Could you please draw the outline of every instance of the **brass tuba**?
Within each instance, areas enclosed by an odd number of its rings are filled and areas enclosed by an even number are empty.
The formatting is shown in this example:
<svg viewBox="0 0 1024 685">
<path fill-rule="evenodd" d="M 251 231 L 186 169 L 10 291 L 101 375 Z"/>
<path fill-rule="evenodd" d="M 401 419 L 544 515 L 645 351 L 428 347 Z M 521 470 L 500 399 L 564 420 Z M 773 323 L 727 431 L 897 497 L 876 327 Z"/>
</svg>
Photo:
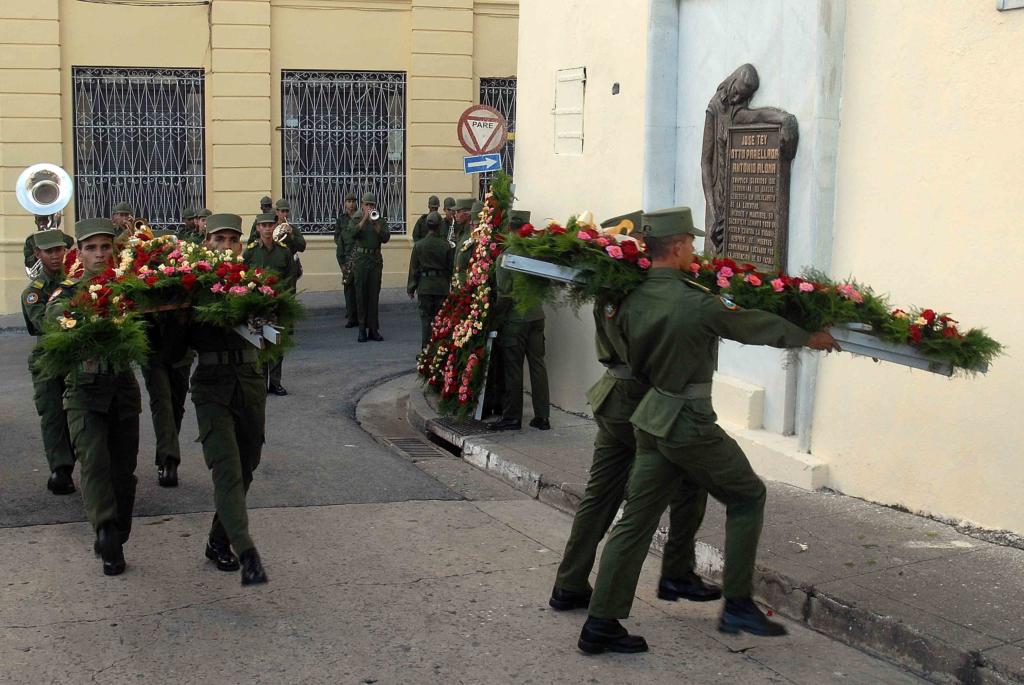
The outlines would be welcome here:
<svg viewBox="0 0 1024 685">
<path fill-rule="evenodd" d="M 28 167 L 18 176 L 15 189 L 19 204 L 33 215 L 46 217 L 46 224 L 37 223 L 37 230 L 46 230 L 60 227 L 61 219 L 61 212 L 71 200 L 73 192 L 73 185 L 70 175 L 61 167 L 48 163 L 39 163 Z M 42 261 L 38 259 L 32 267 L 26 267 L 26 272 L 30 279 L 37 278 L 42 270 Z"/>
</svg>

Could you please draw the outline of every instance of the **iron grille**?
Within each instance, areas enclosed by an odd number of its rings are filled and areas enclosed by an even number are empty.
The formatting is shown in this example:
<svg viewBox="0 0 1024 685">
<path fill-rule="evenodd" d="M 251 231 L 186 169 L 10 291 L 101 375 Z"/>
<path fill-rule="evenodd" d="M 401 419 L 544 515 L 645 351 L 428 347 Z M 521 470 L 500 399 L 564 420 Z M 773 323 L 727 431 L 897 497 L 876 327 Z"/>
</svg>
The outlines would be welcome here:
<svg viewBox="0 0 1024 685">
<path fill-rule="evenodd" d="M 406 230 L 405 203 L 405 97 L 406 75 L 402 72 L 298 71 L 282 71 L 282 172 L 283 194 L 292 207 L 290 221 L 307 233 L 325 233 L 333 231 L 335 218 L 343 211 L 343 197 L 348 191 L 361 195 L 368 191 L 376 194 L 379 210 L 386 219 L 393 234 L 404 234 Z"/>
<path fill-rule="evenodd" d="M 516 92 L 517 80 L 514 76 L 509 78 L 480 78 L 480 104 L 492 106 L 504 115 L 508 123 L 508 130 L 511 135 L 515 132 L 516 108 Z M 514 146 L 514 135 L 501 150 L 502 168 L 509 176 L 513 176 Z M 494 173 L 484 173 L 479 175 L 479 191 L 481 199 L 486 192 Z"/>
<path fill-rule="evenodd" d="M 74 120 L 74 172 L 76 196 L 76 218 L 109 217 L 113 205 L 125 201 L 133 206 L 137 216 L 144 217 L 156 228 L 174 227 L 179 223 L 181 208 L 205 205 L 204 74 L 201 69 L 74 67 L 72 73 Z"/>
</svg>

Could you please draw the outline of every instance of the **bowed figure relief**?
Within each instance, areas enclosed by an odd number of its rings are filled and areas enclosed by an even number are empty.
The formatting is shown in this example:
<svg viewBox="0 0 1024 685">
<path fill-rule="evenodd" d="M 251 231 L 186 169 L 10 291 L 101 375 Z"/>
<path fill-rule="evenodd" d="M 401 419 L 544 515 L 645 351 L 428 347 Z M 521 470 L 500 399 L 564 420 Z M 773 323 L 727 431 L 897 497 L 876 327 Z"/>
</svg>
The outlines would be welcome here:
<svg viewBox="0 0 1024 685">
<path fill-rule="evenodd" d="M 727 174 L 729 129 L 736 126 L 759 124 L 771 124 L 780 126 L 780 156 L 785 160 L 791 160 L 795 155 L 799 138 L 798 124 L 795 115 L 773 107 L 750 108 L 749 103 L 759 86 L 759 77 L 754 65 L 744 64 L 738 68 L 719 85 L 707 108 L 701 159 L 703 188 L 706 201 L 705 223 L 708 237 L 715 253 L 720 254 L 724 248 L 727 208 Z"/>
</svg>

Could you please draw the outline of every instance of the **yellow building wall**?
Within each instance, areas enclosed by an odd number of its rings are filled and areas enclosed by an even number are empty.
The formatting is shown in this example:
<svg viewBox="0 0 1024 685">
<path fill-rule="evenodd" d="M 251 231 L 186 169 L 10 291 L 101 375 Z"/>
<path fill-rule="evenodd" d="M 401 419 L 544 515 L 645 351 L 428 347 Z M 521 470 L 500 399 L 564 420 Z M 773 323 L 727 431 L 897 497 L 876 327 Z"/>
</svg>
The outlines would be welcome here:
<svg viewBox="0 0 1024 685">
<path fill-rule="evenodd" d="M 813 429 L 812 453 L 828 462 L 831 485 L 844 493 L 997 528 L 1024 531 L 1021 485 L 1024 481 L 1024 424 L 1020 420 L 1024 372 L 1024 296 L 1017 273 L 1024 258 L 1021 172 L 1024 146 L 1018 119 L 1024 103 L 1024 11 L 997 13 L 994 2 L 858 0 L 846 3 L 847 13 L 833 273 L 850 274 L 889 293 L 894 303 L 947 308 L 967 326 L 983 326 L 1010 349 L 983 377 L 955 380 L 844 355 L 833 355 L 821 363 Z"/>
<path fill-rule="evenodd" d="M 24 237 L 34 229 L 30 216 L 18 205 L 13 190 L 18 173 L 29 164 L 41 161 L 57 162 L 73 173 L 73 104 L 71 100 L 72 66 L 202 67 L 206 73 L 206 204 L 214 211 L 240 213 L 249 224 L 262 195 L 281 196 L 281 69 L 310 69 L 404 71 L 407 75 L 406 132 L 406 194 L 409 229 L 425 208 L 428 196 L 467 195 L 475 191 L 475 177 L 465 176 L 455 127 L 462 110 L 479 99 L 479 78 L 515 75 L 519 0 L 216 0 L 209 6 L 164 7 L 85 3 L 74 0 L 1 0 L 0 13 L 0 313 L 19 311 L 18 298 L 25 284 L 21 253 Z M 311 236 L 303 260 L 303 287 L 310 290 L 340 289 L 340 277 L 331 236 Z M 384 287 L 405 286 L 411 240 L 396 235 L 385 249 Z M 73 203 L 64 216 L 74 217 Z"/>
<path fill-rule="evenodd" d="M 647 22 L 646 3 L 602 3 L 600 12 L 589 11 L 585 0 L 568 0 L 560 2 L 524 2 L 520 8 L 520 47 L 518 71 L 516 150 L 516 207 L 532 211 L 532 222 L 542 226 L 546 217 L 565 222 L 570 215 L 589 209 L 600 219 L 641 208 L 643 196 L 644 158 L 644 106 Z M 593 353 L 593 324 L 589 309 L 576 313 L 570 307 L 547 308 L 547 365 L 552 403 L 574 411 L 587 411 L 582 390 L 602 373 Z M 583 155 L 555 155 L 553 113 L 557 69 L 586 67 L 585 107 Z M 612 96 L 612 84 L 620 83 L 621 94 Z"/>
</svg>

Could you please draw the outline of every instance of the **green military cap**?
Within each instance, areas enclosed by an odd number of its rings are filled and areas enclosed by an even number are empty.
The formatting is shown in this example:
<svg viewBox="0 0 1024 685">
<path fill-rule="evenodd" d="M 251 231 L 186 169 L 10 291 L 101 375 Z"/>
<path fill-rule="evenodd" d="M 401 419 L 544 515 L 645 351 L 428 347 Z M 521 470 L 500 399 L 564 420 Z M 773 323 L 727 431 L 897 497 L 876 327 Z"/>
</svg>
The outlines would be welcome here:
<svg viewBox="0 0 1024 685">
<path fill-rule="evenodd" d="M 208 235 L 226 230 L 234 231 L 240 234 L 242 233 L 241 225 L 243 220 L 239 215 L 227 213 L 214 214 L 208 217 L 206 231 Z"/>
<path fill-rule="evenodd" d="M 195 214 L 195 218 L 207 218 L 213 214 L 212 211 L 207 208 L 204 208 L 197 210 Z"/>
<path fill-rule="evenodd" d="M 642 220 L 644 237 L 666 238 L 686 234 L 697 236 L 705 236 L 704 230 L 696 228 L 693 222 L 691 209 L 687 207 L 677 207 L 664 209 L 644 214 Z"/>
<path fill-rule="evenodd" d="M 371 192 L 365 192 L 362 197 L 362 203 L 367 204 L 376 204 L 377 202 L 376 196 Z"/>
<path fill-rule="evenodd" d="M 510 224 L 517 224 L 521 225 L 529 223 L 531 214 L 529 210 L 513 209 L 509 211 L 509 216 Z"/>
<path fill-rule="evenodd" d="M 59 229 L 51 229 L 38 232 L 34 234 L 33 239 L 35 247 L 41 250 L 45 250 L 51 248 L 65 245 L 63 232 Z"/>
<path fill-rule="evenodd" d="M 77 241 L 81 241 L 95 235 L 106 234 L 104 235 L 116 236 L 118 231 L 117 227 L 108 218 L 94 218 L 77 221 L 75 225 L 75 236 Z"/>
<path fill-rule="evenodd" d="M 455 209 L 459 211 L 463 210 L 470 211 L 475 201 L 473 198 L 459 198 L 455 203 Z"/>
<path fill-rule="evenodd" d="M 483 203 L 477 200 L 472 203 L 471 213 L 475 215 L 480 213 L 483 208 Z"/>
<path fill-rule="evenodd" d="M 636 211 L 613 217 L 601 222 L 601 227 L 604 228 L 616 227 L 624 222 L 630 222 L 624 227 L 627 233 L 634 231 L 638 231 L 642 225 L 643 213 L 641 209 Z"/>
<path fill-rule="evenodd" d="M 344 200 L 347 202 L 348 201 L 358 201 L 358 199 L 355 193 L 353 192 L 348 192 L 345 196 Z"/>
<path fill-rule="evenodd" d="M 112 210 L 112 214 L 123 213 L 130 214 L 134 214 L 134 211 L 131 205 L 126 202 L 121 202 L 114 205 Z"/>
<path fill-rule="evenodd" d="M 260 198 L 260 207 L 267 206 L 272 206 L 273 202 L 272 198 L 268 196 L 264 196 Z"/>
<path fill-rule="evenodd" d="M 426 219 L 426 223 L 428 227 L 435 227 L 440 226 L 443 220 L 442 216 L 436 211 L 428 214 Z"/>
<path fill-rule="evenodd" d="M 196 218 L 196 209 L 191 207 L 187 207 L 182 210 L 181 216 L 182 220 L 187 220 Z"/>
<path fill-rule="evenodd" d="M 289 210 L 290 212 L 290 207 L 289 203 L 286 199 L 282 198 L 277 201 L 275 205 L 275 209 L 280 210 Z"/>
<path fill-rule="evenodd" d="M 428 207 L 436 208 L 440 206 L 440 201 L 438 196 L 433 195 L 428 198 Z"/>
<path fill-rule="evenodd" d="M 443 207 L 447 210 L 455 208 L 456 202 L 454 198 L 449 196 L 444 199 Z"/>
<path fill-rule="evenodd" d="M 262 213 L 256 216 L 255 222 L 258 224 L 267 223 L 276 223 L 276 215 L 271 212 L 266 213 Z"/>
</svg>

